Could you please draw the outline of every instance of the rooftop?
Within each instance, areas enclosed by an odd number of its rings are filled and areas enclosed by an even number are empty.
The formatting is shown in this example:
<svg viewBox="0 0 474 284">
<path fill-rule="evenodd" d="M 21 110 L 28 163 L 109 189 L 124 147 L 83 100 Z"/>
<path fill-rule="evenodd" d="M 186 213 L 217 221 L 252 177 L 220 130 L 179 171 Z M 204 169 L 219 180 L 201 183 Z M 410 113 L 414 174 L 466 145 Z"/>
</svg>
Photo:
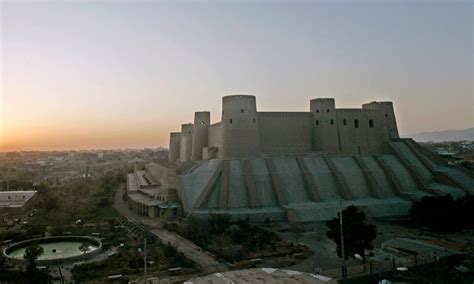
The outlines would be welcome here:
<svg viewBox="0 0 474 284">
<path fill-rule="evenodd" d="M 220 273 L 215 273 L 210 275 L 189 280 L 183 283 L 186 284 L 191 284 L 212 283 L 216 284 L 225 283 L 272 283 L 276 284 L 281 283 L 313 283 L 317 284 L 321 283 L 337 283 L 337 281 L 324 276 L 290 270 L 269 268 L 254 268 L 256 269 L 251 269 L 232 271 L 228 271 Z"/>
</svg>

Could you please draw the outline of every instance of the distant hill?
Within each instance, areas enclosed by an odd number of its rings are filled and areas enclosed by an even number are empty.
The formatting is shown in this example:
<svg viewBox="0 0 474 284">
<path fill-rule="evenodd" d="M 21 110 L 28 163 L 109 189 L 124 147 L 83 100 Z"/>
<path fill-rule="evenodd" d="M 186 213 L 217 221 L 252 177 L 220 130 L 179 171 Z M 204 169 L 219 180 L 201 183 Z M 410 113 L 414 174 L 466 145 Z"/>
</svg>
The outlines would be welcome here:
<svg viewBox="0 0 474 284">
<path fill-rule="evenodd" d="M 418 142 L 427 142 L 431 141 L 433 142 L 456 141 L 460 141 L 467 140 L 474 141 L 474 128 L 467 128 L 469 129 L 457 130 L 448 130 L 432 132 L 425 132 L 408 135 L 403 135 L 403 137 L 412 138 Z"/>
</svg>

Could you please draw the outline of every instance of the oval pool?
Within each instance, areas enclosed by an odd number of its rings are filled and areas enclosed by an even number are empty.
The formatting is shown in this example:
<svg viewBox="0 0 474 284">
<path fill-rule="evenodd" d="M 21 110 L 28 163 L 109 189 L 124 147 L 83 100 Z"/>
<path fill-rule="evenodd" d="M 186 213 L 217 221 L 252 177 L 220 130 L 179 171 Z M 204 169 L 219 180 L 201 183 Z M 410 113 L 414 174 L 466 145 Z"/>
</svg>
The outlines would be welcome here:
<svg viewBox="0 0 474 284">
<path fill-rule="evenodd" d="M 71 259 L 86 258 L 101 248 L 101 243 L 98 239 L 90 237 L 72 236 L 61 236 L 59 237 L 50 237 L 46 238 L 32 239 L 16 243 L 4 249 L 4 255 L 9 258 L 14 260 L 23 262 L 26 248 L 29 246 L 37 244 L 43 248 L 43 254 L 38 257 L 37 261 L 39 262 Z M 84 248 L 81 249 L 84 243 Z"/>
</svg>

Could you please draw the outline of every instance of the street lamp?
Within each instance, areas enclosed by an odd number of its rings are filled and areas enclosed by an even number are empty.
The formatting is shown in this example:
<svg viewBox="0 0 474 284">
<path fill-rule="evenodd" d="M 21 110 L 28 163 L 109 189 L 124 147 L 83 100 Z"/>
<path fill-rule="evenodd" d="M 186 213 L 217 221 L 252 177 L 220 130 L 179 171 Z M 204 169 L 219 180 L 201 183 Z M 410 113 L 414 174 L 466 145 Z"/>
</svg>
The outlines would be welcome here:
<svg viewBox="0 0 474 284">
<path fill-rule="evenodd" d="M 146 284 L 147 274 L 147 245 L 146 247 L 147 240 L 145 236 L 144 239 L 144 248 L 143 253 L 141 249 L 142 248 L 138 248 L 138 250 L 141 254 L 142 252 L 144 263 L 144 283 Z"/>
<path fill-rule="evenodd" d="M 342 258 L 341 265 L 341 270 L 342 274 L 343 282 L 346 283 L 347 275 L 347 270 L 345 258 L 345 246 L 344 242 L 343 223 L 342 204 L 342 200 L 343 199 L 339 198 L 340 203 L 339 201 L 340 228 L 341 251 Z"/>
</svg>

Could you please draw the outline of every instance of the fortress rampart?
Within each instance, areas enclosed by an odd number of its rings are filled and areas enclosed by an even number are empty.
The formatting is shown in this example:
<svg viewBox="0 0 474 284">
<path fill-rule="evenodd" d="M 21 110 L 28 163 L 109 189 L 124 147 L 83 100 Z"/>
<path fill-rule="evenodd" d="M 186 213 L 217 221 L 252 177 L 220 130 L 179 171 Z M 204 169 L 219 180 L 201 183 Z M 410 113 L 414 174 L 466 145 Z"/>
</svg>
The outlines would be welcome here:
<svg viewBox="0 0 474 284">
<path fill-rule="evenodd" d="M 399 139 L 395 114 L 392 102 L 371 102 L 359 108 L 336 108 L 334 98 L 323 98 L 311 99 L 308 112 L 258 112 L 255 96 L 245 95 L 223 96 L 221 121 L 210 125 L 210 112 L 196 112 L 193 124 L 183 124 L 180 133 L 170 133 L 170 162 L 196 162 L 161 166 L 146 166 L 149 173 L 164 186 L 175 184 L 185 212 L 194 216 L 206 218 L 210 214 L 220 213 L 229 214 L 233 220 L 249 220 L 253 222 L 284 221 L 293 222 L 309 222 L 329 220 L 335 217 L 341 206 L 353 205 L 362 208 L 371 217 L 403 216 L 408 214 L 411 202 L 426 196 L 439 196 L 449 194 L 456 198 L 474 192 L 474 181 L 471 173 L 444 164 L 428 155 L 412 139 Z"/>
<path fill-rule="evenodd" d="M 257 112 L 256 97 L 249 95 L 233 95 L 223 97 L 221 122 L 210 125 L 210 112 L 195 112 L 194 123 L 183 124 L 180 133 L 170 133 L 170 151 L 169 158 L 170 162 L 182 162 L 216 158 L 224 160 L 254 158 L 264 155 L 315 152 L 325 154 L 342 154 L 346 155 L 367 154 L 375 154 L 383 152 L 386 142 L 399 138 L 396 120 L 392 102 L 372 102 L 364 105 L 359 109 L 337 109 L 333 98 L 319 98 L 310 100 L 310 112 Z"/>
</svg>

